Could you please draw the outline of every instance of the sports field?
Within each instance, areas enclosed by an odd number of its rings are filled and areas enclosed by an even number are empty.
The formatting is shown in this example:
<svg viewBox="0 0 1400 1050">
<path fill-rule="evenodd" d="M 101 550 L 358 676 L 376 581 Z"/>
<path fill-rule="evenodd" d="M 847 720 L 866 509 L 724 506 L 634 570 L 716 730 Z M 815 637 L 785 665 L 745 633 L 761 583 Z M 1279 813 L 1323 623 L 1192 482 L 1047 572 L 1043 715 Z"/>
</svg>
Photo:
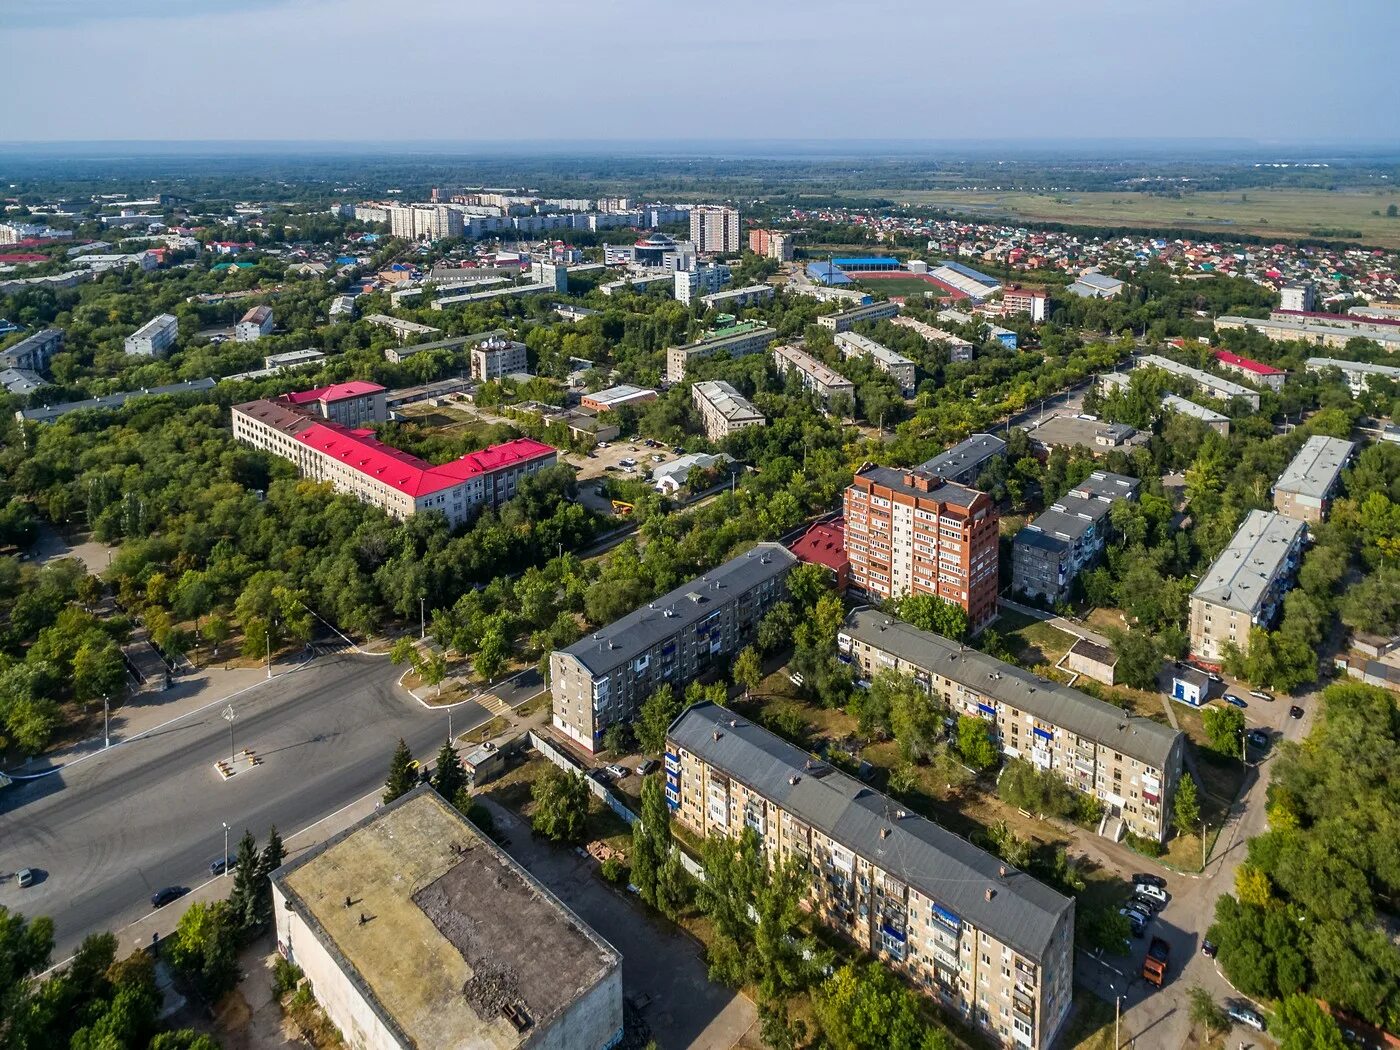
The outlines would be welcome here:
<svg viewBox="0 0 1400 1050">
<path fill-rule="evenodd" d="M 1393 248 L 1400 247 L 1400 217 L 1386 217 L 1387 206 L 1400 203 L 1400 190 L 1385 189 L 1379 192 L 1263 189 L 1259 190 L 1198 193 L 1177 198 L 1125 192 L 1085 192 L 1039 193 L 941 190 L 889 192 L 891 199 L 929 205 L 991 220 L 1022 219 L 1096 226 L 1163 227 L 1199 230 L 1210 236 L 1239 232 L 1287 240 L 1311 237 Z"/>
<path fill-rule="evenodd" d="M 867 273 L 853 276 L 854 283 L 863 290 L 871 293 L 892 296 L 922 296 L 926 293 L 931 293 L 936 296 L 949 296 L 950 292 L 935 283 L 916 276 L 900 273 L 892 274 L 888 276 Z"/>
</svg>

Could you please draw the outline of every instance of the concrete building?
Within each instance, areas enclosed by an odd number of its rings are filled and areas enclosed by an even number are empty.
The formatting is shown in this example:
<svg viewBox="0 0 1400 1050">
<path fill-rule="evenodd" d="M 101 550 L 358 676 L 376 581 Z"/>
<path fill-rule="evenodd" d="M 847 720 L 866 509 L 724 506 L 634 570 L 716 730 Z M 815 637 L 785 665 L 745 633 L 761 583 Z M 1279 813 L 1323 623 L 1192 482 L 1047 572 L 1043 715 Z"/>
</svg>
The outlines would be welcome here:
<svg viewBox="0 0 1400 1050">
<path fill-rule="evenodd" d="M 750 232 L 749 239 L 749 249 L 756 254 L 782 262 L 790 262 L 793 258 L 793 234 L 772 230 L 758 229 Z"/>
<path fill-rule="evenodd" d="M 779 377 L 785 377 L 792 371 L 799 376 L 804 390 L 815 392 L 823 406 L 829 409 L 833 398 L 841 396 L 849 397 L 854 408 L 854 386 L 849 380 L 796 346 L 786 345 L 775 347 L 772 351 L 773 362 Z"/>
<path fill-rule="evenodd" d="M 1118 659 L 1117 655 L 1111 648 L 1080 637 L 1071 647 L 1065 658 L 1065 668 L 1074 673 L 1082 675 L 1110 686 L 1116 683 L 1116 666 Z"/>
<path fill-rule="evenodd" d="M 65 340 L 65 331 L 59 328 L 48 328 L 35 333 L 20 340 L 0 352 L 0 368 L 18 368 L 41 372 L 46 369 L 53 356 L 62 350 Z"/>
<path fill-rule="evenodd" d="M 40 374 L 30 369 L 5 368 L 0 370 L 0 384 L 8 394 L 20 396 L 28 395 L 48 384 Z"/>
<path fill-rule="evenodd" d="M 910 593 L 931 593 L 962 607 L 976 630 L 995 619 L 998 578 L 998 512 L 987 494 L 943 480 L 922 470 L 864 466 L 844 493 L 847 551 L 850 558 L 852 584 L 880 600 Z"/>
<path fill-rule="evenodd" d="M 762 617 L 786 595 L 786 577 L 798 560 L 778 543 L 759 543 L 754 548 L 639 608 L 564 649 L 555 650 L 550 657 L 550 683 L 553 696 L 553 727 L 591 753 L 600 749 L 603 735 L 609 725 L 630 720 L 644 700 L 664 682 L 679 692 L 714 664 L 726 664 L 753 636 Z"/>
<path fill-rule="evenodd" d="M 871 338 L 852 332 L 838 332 L 833 339 L 845 358 L 869 358 L 879 370 L 890 376 L 899 384 L 902 393 L 906 398 L 913 395 L 915 387 L 916 363 Z"/>
<path fill-rule="evenodd" d="M 1028 427 L 1027 432 L 1033 448 L 1047 452 L 1058 447 L 1084 447 L 1097 456 L 1103 456 L 1117 448 L 1128 449 L 1147 442 L 1149 436 L 1139 433 L 1131 425 L 1104 422 L 1089 416 L 1057 414 Z"/>
<path fill-rule="evenodd" d="M 693 402 L 700 415 L 703 428 L 709 440 L 716 442 L 722 441 L 737 431 L 754 426 L 765 426 L 766 419 L 749 400 L 745 398 L 728 382 L 721 380 L 694 382 L 691 389 Z"/>
<path fill-rule="evenodd" d="M 1317 435 L 1309 438 L 1278 479 L 1274 487 L 1274 506 L 1278 512 L 1288 517 L 1310 523 L 1325 521 L 1344 468 L 1348 465 L 1356 447 L 1355 443 L 1337 438 Z"/>
<path fill-rule="evenodd" d="M 491 336 L 472 345 L 470 349 L 470 367 L 472 377 L 480 382 L 497 380 L 504 376 L 526 372 L 528 367 L 527 347 L 524 343 L 497 336 Z"/>
<path fill-rule="evenodd" d="M 20 410 L 15 413 L 17 419 L 23 422 L 51 422 L 73 412 L 89 410 L 112 410 L 119 409 L 132 400 L 152 396 L 174 396 L 196 393 L 203 393 L 214 389 L 218 381 L 212 378 L 204 378 L 169 385 L 126 391 L 78 401 L 43 406 Z"/>
<path fill-rule="evenodd" d="M 960 485 L 973 486 L 982 472 L 993 459 L 1006 457 L 1006 442 L 993 434 L 977 433 L 949 449 L 918 465 L 917 470 Z"/>
<path fill-rule="evenodd" d="M 1136 479 L 1099 470 L 1093 474 L 1085 487 L 1072 489 L 1019 531 L 1013 542 L 1012 590 L 1017 594 L 1054 605 L 1068 600 L 1077 576 L 1097 561 L 1103 551 L 1110 527 L 1109 516 L 1111 505 L 1121 499 L 1135 500 L 1139 486 Z"/>
<path fill-rule="evenodd" d="M 961 293 L 975 301 L 979 302 L 989 297 L 1001 289 L 1001 284 L 997 279 L 951 259 L 945 259 L 936 267 L 928 271 L 928 274 L 945 287 Z"/>
<path fill-rule="evenodd" d="M 1310 281 L 1305 281 L 1300 283 L 1288 285 L 1280 289 L 1280 310 L 1295 312 L 1309 312 L 1315 309 L 1316 301 L 1316 292 L 1315 285 Z"/>
<path fill-rule="evenodd" d="M 973 343 L 951 332 L 905 316 L 897 316 L 891 319 L 891 323 L 918 332 L 925 340 L 947 345 L 951 362 L 965 362 L 973 359 L 975 348 Z"/>
<path fill-rule="evenodd" d="M 1228 416 L 1190 401 L 1175 394 L 1163 394 L 1162 403 L 1164 409 L 1199 420 L 1223 436 L 1229 436 L 1231 422 Z"/>
<path fill-rule="evenodd" d="M 743 322 L 724 328 L 716 329 L 692 343 L 667 349 L 667 379 L 673 383 L 682 381 L 691 362 L 724 353 L 737 357 L 765 350 L 777 336 L 777 330 L 757 322 Z"/>
<path fill-rule="evenodd" d="M 411 240 L 424 239 L 432 241 L 452 237 L 465 236 L 465 217 L 463 212 L 447 204 L 412 203 L 390 205 L 386 210 L 392 236 Z"/>
<path fill-rule="evenodd" d="M 1273 341 L 1304 341 L 1330 348 L 1344 348 L 1352 339 L 1362 338 L 1374 341 L 1390 352 L 1400 351 L 1400 327 L 1384 328 L 1378 325 L 1374 329 L 1331 323 L 1326 319 L 1347 316 L 1304 313 L 1288 315 L 1276 310 L 1270 319 L 1262 319 L 1227 315 L 1216 318 L 1214 324 L 1216 330 L 1251 328 Z M 1366 319 L 1350 318 L 1354 321 Z"/>
<path fill-rule="evenodd" d="M 1195 707 L 1200 707 L 1208 702 L 1211 684 L 1211 679 L 1206 673 L 1188 664 L 1180 664 L 1173 669 L 1170 695 L 1174 700 Z"/>
<path fill-rule="evenodd" d="M 397 364 L 416 354 L 446 350 L 454 351 L 466 347 L 470 347 L 486 340 L 508 338 L 509 333 L 502 329 L 495 329 L 469 336 L 458 337 L 427 343 L 419 343 L 387 348 L 383 351 L 386 361 Z"/>
<path fill-rule="evenodd" d="M 677 270 L 674 274 L 674 295 L 677 301 L 688 306 L 694 298 L 716 292 L 731 280 L 731 269 L 727 266 L 714 263 L 691 270 Z"/>
<path fill-rule="evenodd" d="M 656 400 L 658 395 L 655 390 L 624 384 L 581 396 L 580 405 L 584 408 L 599 412 L 611 411 L 629 405 L 640 405 Z"/>
<path fill-rule="evenodd" d="M 235 340 L 239 342 L 248 342 L 255 341 L 270 333 L 273 328 L 273 313 L 270 307 L 266 305 L 259 305 L 248 310 L 235 326 Z"/>
<path fill-rule="evenodd" d="M 292 461 L 304 476 L 371 504 L 400 519 L 432 510 L 442 513 L 453 528 L 465 522 L 483 507 L 496 507 L 514 496 L 519 480 L 557 462 L 556 449 L 524 437 L 435 466 L 380 441 L 365 426 L 367 412 L 383 412 L 383 389 L 374 384 L 344 384 L 274 400 L 259 400 L 232 407 L 234 438 Z M 359 417 L 359 423 L 342 423 L 336 418 Z M 340 408 L 342 400 L 357 407 Z"/>
<path fill-rule="evenodd" d="M 656 466 L 651 473 L 651 480 L 655 489 L 665 495 L 673 495 L 681 489 L 687 486 L 690 473 L 697 468 L 705 472 L 717 472 L 733 462 L 732 457 L 725 454 L 692 453 L 678 458 L 674 461 Z"/>
<path fill-rule="evenodd" d="M 812 911 L 824 924 L 907 979 L 918 990 L 1000 1046 L 1040 1050 L 1051 1045 L 1071 1012 L 1075 902 L 945 829 L 725 708 L 707 703 L 689 707 L 668 730 L 665 763 L 665 794 L 677 822 L 699 838 L 755 831 L 766 854 L 776 860 L 795 860 L 809 867 Z"/>
<path fill-rule="evenodd" d="M 775 290 L 773 286 L 765 284 L 758 284 L 725 290 L 702 296 L 701 301 L 706 308 L 721 311 L 731 311 L 744 308 L 762 302 L 770 301 L 774 298 Z"/>
<path fill-rule="evenodd" d="M 1066 290 L 1071 294 L 1086 298 L 1112 298 L 1120 294 L 1125 284 L 1124 282 L 1095 271 L 1085 271 Z"/>
<path fill-rule="evenodd" d="M 265 356 L 263 360 L 264 369 L 271 372 L 291 370 L 321 363 L 325 360 L 327 355 L 320 351 L 308 349 L 289 351 Z"/>
<path fill-rule="evenodd" d="M 535 281 L 535 282 L 441 297 L 433 301 L 430 308 L 436 311 L 504 298 L 518 297 L 545 293 L 556 294 L 559 290 L 553 282 Z"/>
<path fill-rule="evenodd" d="M 899 314 L 900 306 L 896 303 L 886 301 L 859 306 L 818 317 L 817 322 L 820 326 L 836 333 L 849 331 L 856 323 L 894 318 Z"/>
<path fill-rule="evenodd" d="M 729 207 L 699 206 L 691 209 L 689 217 L 690 227 L 690 238 L 697 252 L 725 255 L 736 255 L 742 251 L 742 243 L 740 237 L 740 214 L 737 208 Z"/>
<path fill-rule="evenodd" d="M 1013 285 L 1005 288 L 1003 294 L 1003 310 L 1006 315 L 1022 313 L 1027 314 L 1033 323 L 1043 322 L 1047 318 L 1048 294 L 1042 289 L 1030 289 Z"/>
<path fill-rule="evenodd" d="M 620 1041 L 623 1030 L 622 956 L 532 875 L 427 786 L 422 785 L 285 864 L 270 875 L 278 952 L 305 973 L 320 1006 L 351 1047 L 373 1050 L 606 1050 Z"/>
<path fill-rule="evenodd" d="M 126 354 L 153 357 L 164 357 L 169 348 L 173 345 L 178 335 L 178 319 L 173 315 L 161 313 L 147 322 L 126 338 L 124 346 Z"/>
<path fill-rule="evenodd" d="M 1372 379 L 1378 378 L 1400 383 L 1400 367 L 1329 358 L 1309 357 L 1306 363 L 1306 371 L 1314 373 L 1324 373 L 1332 369 L 1339 370 L 1354 395 L 1359 395 L 1368 388 Z"/>
<path fill-rule="evenodd" d="M 382 314 L 372 314 L 364 317 L 364 321 L 378 327 L 386 329 L 394 333 L 402 344 L 424 337 L 441 333 L 441 329 L 413 321 Z"/>
<path fill-rule="evenodd" d="M 850 561 L 846 551 L 844 518 L 839 516 L 834 519 L 817 522 L 810 526 L 804 534 L 789 545 L 795 556 L 804 563 L 820 565 L 831 572 L 838 594 L 844 596 L 849 588 L 850 576 Z"/>
<path fill-rule="evenodd" d="M 1340 314 L 1322 311 L 1294 311 L 1279 309 L 1270 312 L 1270 322 L 1298 321 L 1312 325 L 1339 329 L 1352 335 L 1367 338 L 1381 337 L 1386 340 L 1400 337 L 1400 318 L 1351 313 Z"/>
<path fill-rule="evenodd" d="M 1257 412 L 1260 404 L 1260 396 L 1257 390 L 1158 355 L 1149 354 L 1136 357 L 1133 362 L 1137 368 L 1158 368 L 1172 375 L 1190 380 L 1201 393 L 1226 403 L 1235 398 L 1240 398 Z"/>
<path fill-rule="evenodd" d="M 1244 377 L 1252 383 L 1277 391 L 1282 389 L 1287 377 L 1287 372 L 1257 361 L 1223 350 L 1216 350 L 1213 355 L 1219 366 L 1224 370 L 1233 372 Z"/>
<path fill-rule="evenodd" d="M 350 295 L 338 295 L 333 298 L 328 311 L 329 320 L 353 319 L 356 310 L 355 297 Z"/>
<path fill-rule="evenodd" d="M 1103 832 L 1116 840 L 1123 829 L 1161 843 L 1168 837 L 1171 801 L 1180 776 L 1185 734 L 1148 718 L 1129 715 L 1120 708 L 936 634 L 925 632 L 877 610 L 858 610 L 850 614 L 838 638 L 839 653 L 867 681 L 886 668 L 910 676 L 935 699 L 959 715 L 984 718 L 994 726 L 1001 751 L 1009 757 L 1023 759 L 1101 801 L 1108 810 Z"/>
<path fill-rule="evenodd" d="M 1203 576 L 1190 598 L 1190 646 L 1193 657 L 1212 665 L 1222 662 L 1225 643 L 1231 643 L 1242 653 L 1248 653 L 1250 628 L 1271 625 L 1293 583 L 1307 537 L 1307 524 L 1274 512 L 1251 510 L 1229 543 Z"/>
</svg>

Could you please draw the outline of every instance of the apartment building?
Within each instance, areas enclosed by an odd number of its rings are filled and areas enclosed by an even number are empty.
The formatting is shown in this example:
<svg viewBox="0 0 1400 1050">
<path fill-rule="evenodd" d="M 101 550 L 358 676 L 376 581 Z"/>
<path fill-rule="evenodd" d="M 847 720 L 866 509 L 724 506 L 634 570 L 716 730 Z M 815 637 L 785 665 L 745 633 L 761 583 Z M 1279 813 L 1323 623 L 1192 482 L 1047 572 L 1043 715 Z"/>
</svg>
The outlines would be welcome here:
<svg viewBox="0 0 1400 1050">
<path fill-rule="evenodd" d="M 463 347 L 470 347 L 487 340 L 508 338 L 509 333 L 502 329 L 495 329 L 485 332 L 477 333 L 470 336 L 461 336 L 433 342 L 408 344 L 397 347 L 386 347 L 383 352 L 386 361 L 397 364 L 402 363 L 410 357 L 419 354 L 442 350 L 456 350 Z"/>
<path fill-rule="evenodd" d="M 1276 391 L 1282 389 L 1287 377 L 1287 372 L 1252 359 L 1223 350 L 1216 350 L 1213 355 L 1220 368 L 1240 375 L 1256 385 L 1263 386 Z"/>
<path fill-rule="evenodd" d="M 41 372 L 46 369 L 53 356 L 62 350 L 65 340 L 65 331 L 59 328 L 48 328 L 26 337 L 0 352 L 0 368 L 18 368 Z"/>
<path fill-rule="evenodd" d="M 786 595 L 786 578 L 798 559 L 779 543 L 760 543 L 747 552 L 639 608 L 564 649 L 556 650 L 550 656 L 550 684 L 553 696 L 552 726 L 591 753 L 598 750 L 608 725 L 631 719 L 643 701 L 664 683 L 679 691 L 713 665 L 727 662 L 750 640 L 763 616 Z"/>
<path fill-rule="evenodd" d="M 1280 308 L 1284 311 L 1306 312 L 1313 310 L 1316 302 L 1316 287 L 1310 280 L 1296 284 L 1288 285 L 1280 289 Z"/>
<path fill-rule="evenodd" d="M 891 319 L 891 323 L 917 332 L 927 341 L 946 344 L 952 363 L 972 361 L 975 348 L 973 343 L 951 332 L 912 318 L 900 315 Z"/>
<path fill-rule="evenodd" d="M 1334 368 L 1339 370 L 1354 395 L 1358 395 L 1366 390 L 1373 378 L 1381 378 L 1400 383 L 1400 367 L 1376 364 L 1365 362 L 1316 357 L 1309 357 L 1306 363 L 1306 371 L 1314 373 L 1323 373 Z"/>
<path fill-rule="evenodd" d="M 836 333 L 849 331 L 854 325 L 863 322 L 895 318 L 899 313 L 900 307 L 898 303 L 886 301 L 859 306 L 818 317 L 817 322 L 820 326 Z"/>
<path fill-rule="evenodd" d="M 527 372 L 528 367 L 527 344 L 499 336 L 491 336 L 470 346 L 470 368 L 472 377 L 480 382 L 495 380 L 508 375 Z"/>
<path fill-rule="evenodd" d="M 513 496 L 520 479 L 557 462 L 556 449 L 529 439 L 517 439 L 435 466 L 380 441 L 365 426 L 376 412 L 383 419 L 383 389 L 369 383 L 352 383 L 311 391 L 274 400 L 259 400 L 232 407 L 233 437 L 292 461 L 303 475 L 380 508 L 399 519 L 431 510 L 442 512 L 452 527 L 463 523 L 483 506 L 496 507 Z"/>
<path fill-rule="evenodd" d="M 1272 624 L 1293 582 L 1307 538 L 1307 523 L 1273 512 L 1251 510 L 1229 543 L 1200 580 L 1190 599 L 1190 645 L 1192 656 L 1211 665 L 1223 661 L 1225 643 L 1232 643 L 1242 653 L 1248 653 L 1250 628 Z"/>
<path fill-rule="evenodd" d="M 1108 518 L 1112 504 L 1121 499 L 1135 500 L 1139 486 L 1136 479 L 1104 471 L 1097 471 L 1083 485 L 1068 492 L 1018 532 L 1013 542 L 1012 590 L 1031 599 L 1044 601 L 1053 605 L 1069 599 L 1075 578 L 1102 555 L 1110 527 Z"/>
<path fill-rule="evenodd" d="M 698 267 L 692 270 L 677 270 L 674 275 L 674 296 L 678 302 L 687 305 L 700 296 L 717 292 L 731 280 L 731 269 L 727 266 L 715 263 Z"/>
<path fill-rule="evenodd" d="M 1260 402 L 1260 396 L 1258 391 L 1199 369 L 1185 365 L 1159 355 L 1141 355 L 1135 359 L 1135 367 L 1141 368 L 1148 367 L 1160 369 L 1172 375 L 1188 379 L 1205 395 L 1226 402 L 1239 397 L 1257 412 Z"/>
<path fill-rule="evenodd" d="M 713 309 L 719 311 L 731 311 L 744 308 L 758 303 L 773 300 L 775 293 L 774 287 L 766 284 L 759 284 L 724 290 L 702 296 L 701 301 L 706 309 Z"/>
<path fill-rule="evenodd" d="M 1147 718 L 1126 714 L 1122 709 L 931 632 L 922 631 L 881 611 L 866 609 L 851 613 L 838 636 L 839 658 L 852 664 L 866 683 L 884 669 L 908 675 L 935 700 L 948 706 L 954 714 L 982 718 L 993 724 L 1002 754 L 1027 761 L 1102 802 L 1107 814 L 1102 833 L 1117 840 L 1123 830 L 1163 843 L 1170 828 L 1171 803 L 1181 772 L 1185 737 L 1181 732 Z"/>
<path fill-rule="evenodd" d="M 782 262 L 790 262 L 793 258 L 793 234 L 772 230 L 759 229 L 749 232 L 749 249 L 756 254 Z"/>
<path fill-rule="evenodd" d="M 1317 435 L 1309 438 L 1278 479 L 1274 487 L 1274 507 L 1280 514 L 1309 523 L 1318 523 L 1325 520 L 1344 469 L 1349 463 L 1356 448 L 1355 443 L 1336 438 Z"/>
<path fill-rule="evenodd" d="M 740 214 L 738 209 L 732 207 L 700 206 L 691 209 L 689 218 L 690 224 L 690 240 L 695 246 L 696 252 L 726 255 L 740 254 L 742 247 L 740 237 Z"/>
<path fill-rule="evenodd" d="M 255 341 L 271 333 L 273 326 L 273 313 L 270 307 L 266 305 L 259 305 L 248 310 L 235 326 L 235 340 L 239 342 L 248 342 Z"/>
<path fill-rule="evenodd" d="M 845 359 L 868 358 L 881 371 L 890 376 L 899 384 L 902 394 L 907 397 L 912 396 L 915 388 L 915 362 L 868 337 L 854 332 L 838 332 L 833 339 Z"/>
<path fill-rule="evenodd" d="M 854 407 L 854 384 L 822 362 L 796 346 L 785 345 L 773 348 L 772 353 L 775 369 L 780 377 L 785 377 L 794 371 L 799 377 L 804 390 L 815 392 L 824 407 L 829 409 L 833 398 L 843 396 L 850 398 Z"/>
<path fill-rule="evenodd" d="M 1047 452 L 1059 447 L 1083 447 L 1098 457 L 1105 456 L 1115 448 L 1127 449 L 1148 443 L 1149 435 L 1137 433 L 1135 428 L 1127 424 L 1103 422 L 1093 417 L 1079 415 L 1057 414 L 1042 420 L 1026 429 L 1033 448 Z"/>
<path fill-rule="evenodd" d="M 995 619 L 998 576 L 998 512 L 987 494 L 953 483 L 922 470 L 864 466 L 844 493 L 847 547 L 853 585 L 880 599 L 911 593 L 930 593 L 963 607 L 976 630 Z"/>
<path fill-rule="evenodd" d="M 124 347 L 126 354 L 151 357 L 164 357 L 167 351 L 175 342 L 178 335 L 178 320 L 174 315 L 162 314 L 151 319 L 125 339 Z"/>
<path fill-rule="evenodd" d="M 723 707 L 707 703 L 688 708 L 669 729 L 665 758 L 665 795 L 676 821 L 696 836 L 737 835 L 752 828 L 770 858 L 800 861 L 811 870 L 810 895 L 813 912 L 830 928 L 880 960 L 949 1012 L 1002 1046 L 1040 1050 L 1052 1044 L 1069 1014 L 1072 1000 L 1075 902 L 985 851 Z"/>
<path fill-rule="evenodd" d="M 1165 410 L 1196 419 L 1223 436 L 1229 436 L 1231 423 L 1230 418 L 1224 414 L 1203 406 L 1174 394 L 1169 393 L 1162 396 L 1161 404 Z"/>
<path fill-rule="evenodd" d="M 1214 324 L 1216 331 L 1234 329 L 1251 328 L 1273 341 L 1302 340 L 1330 348 L 1344 348 L 1353 338 L 1363 338 L 1377 342 L 1386 350 L 1393 352 L 1400 348 L 1400 328 L 1375 326 L 1368 328 L 1353 324 L 1349 325 L 1338 324 L 1329 319 L 1341 317 L 1355 322 L 1361 319 L 1337 315 L 1305 313 L 1290 314 L 1276 310 L 1269 320 L 1229 315 L 1216 318 Z"/>
<path fill-rule="evenodd" d="M 972 486 L 993 459 L 1006 457 L 1006 441 L 994 435 L 979 432 L 919 465 L 916 469 L 960 485 Z"/>
<path fill-rule="evenodd" d="M 364 316 L 364 321 L 373 325 L 393 332 L 401 343 L 406 343 L 424 336 L 440 334 L 440 329 L 417 322 L 378 313 Z"/>
<path fill-rule="evenodd" d="M 667 349 L 667 379 L 674 383 L 682 381 L 691 362 L 724 353 L 737 357 L 765 350 L 777 336 L 777 330 L 756 322 L 742 322 L 731 326 L 717 329 L 689 344 Z"/>
<path fill-rule="evenodd" d="M 722 380 L 694 382 L 691 389 L 693 402 L 701 417 L 702 425 L 709 440 L 719 442 L 740 430 L 755 426 L 765 426 L 766 419 L 759 410 L 730 384 Z"/>
<path fill-rule="evenodd" d="M 1027 314 L 1033 323 L 1043 322 L 1047 318 L 1048 294 L 1043 289 L 1030 289 L 1012 285 L 1005 288 L 1003 294 L 1003 313 L 1007 315 L 1020 313 Z"/>
<path fill-rule="evenodd" d="M 452 237 L 460 237 L 465 235 L 465 217 L 461 210 L 446 204 L 413 203 L 402 205 L 391 205 L 386 209 L 391 235 L 411 240 L 420 239 L 437 240 Z"/>
</svg>

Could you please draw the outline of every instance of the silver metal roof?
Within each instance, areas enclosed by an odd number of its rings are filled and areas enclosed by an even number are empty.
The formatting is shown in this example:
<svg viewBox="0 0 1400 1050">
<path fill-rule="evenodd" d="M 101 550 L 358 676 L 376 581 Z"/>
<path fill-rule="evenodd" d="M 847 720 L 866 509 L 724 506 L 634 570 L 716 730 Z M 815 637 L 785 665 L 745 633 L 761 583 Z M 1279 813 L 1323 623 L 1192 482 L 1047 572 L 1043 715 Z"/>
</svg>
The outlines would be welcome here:
<svg viewBox="0 0 1400 1050">
<path fill-rule="evenodd" d="M 1354 442 L 1326 436 L 1316 435 L 1309 438 L 1278 479 L 1275 486 L 1276 491 L 1283 491 L 1323 499 L 1332 491 L 1355 448 Z"/>
<path fill-rule="evenodd" d="M 761 412 L 729 383 L 723 380 L 697 381 L 691 387 L 722 416 L 729 422 L 740 420 L 765 419 Z"/>
<path fill-rule="evenodd" d="M 1289 552 L 1301 533 L 1306 534 L 1306 524 L 1271 511 L 1251 510 L 1225 549 L 1211 565 L 1193 592 L 1192 597 L 1255 617 L 1261 609 L 1266 591 L 1278 575 Z"/>
<path fill-rule="evenodd" d="M 1178 395 L 1169 393 L 1163 396 L 1162 403 L 1165 408 L 1207 423 L 1229 423 L 1229 417 L 1214 410 L 1201 406 Z"/>
</svg>

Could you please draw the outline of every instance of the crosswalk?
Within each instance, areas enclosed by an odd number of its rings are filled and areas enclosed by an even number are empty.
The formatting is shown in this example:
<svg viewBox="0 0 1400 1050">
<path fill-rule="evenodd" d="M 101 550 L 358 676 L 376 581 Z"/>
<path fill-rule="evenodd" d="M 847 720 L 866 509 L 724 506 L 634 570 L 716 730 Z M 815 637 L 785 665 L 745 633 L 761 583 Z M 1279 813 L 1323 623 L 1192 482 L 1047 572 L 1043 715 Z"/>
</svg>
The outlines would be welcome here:
<svg viewBox="0 0 1400 1050">
<path fill-rule="evenodd" d="M 352 644 L 341 639 L 330 641 L 313 643 L 311 647 L 315 656 L 319 657 L 330 656 L 352 650 Z"/>
</svg>

